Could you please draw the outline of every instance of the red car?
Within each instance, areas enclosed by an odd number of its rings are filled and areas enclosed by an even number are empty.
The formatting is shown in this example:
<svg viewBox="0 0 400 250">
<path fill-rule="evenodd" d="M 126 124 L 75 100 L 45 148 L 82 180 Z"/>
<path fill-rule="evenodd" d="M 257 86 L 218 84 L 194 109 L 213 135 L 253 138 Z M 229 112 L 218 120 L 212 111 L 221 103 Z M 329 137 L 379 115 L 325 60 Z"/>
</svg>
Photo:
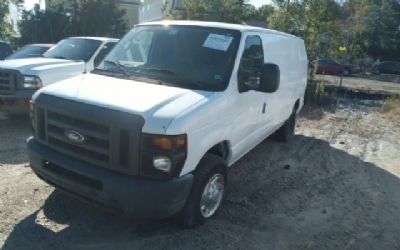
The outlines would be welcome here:
<svg viewBox="0 0 400 250">
<path fill-rule="evenodd" d="M 333 60 L 329 59 L 319 59 L 321 60 L 316 60 L 312 62 L 311 63 L 311 68 L 314 69 L 314 67 L 317 67 L 316 73 L 319 74 L 340 75 L 338 74 L 347 75 L 361 73 L 362 69 L 358 66 L 349 64 L 341 64 Z"/>
</svg>

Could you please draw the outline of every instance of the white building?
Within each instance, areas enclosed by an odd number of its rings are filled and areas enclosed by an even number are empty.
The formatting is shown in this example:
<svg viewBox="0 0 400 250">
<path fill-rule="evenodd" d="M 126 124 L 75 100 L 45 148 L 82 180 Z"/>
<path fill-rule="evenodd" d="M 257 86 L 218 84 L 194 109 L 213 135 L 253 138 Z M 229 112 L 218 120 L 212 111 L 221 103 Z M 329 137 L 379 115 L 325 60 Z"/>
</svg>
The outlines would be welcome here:
<svg viewBox="0 0 400 250">
<path fill-rule="evenodd" d="M 133 28 L 134 24 L 140 23 L 139 22 L 139 16 L 140 0 L 120 0 L 119 3 L 119 8 L 125 10 L 125 14 L 124 18 L 128 28 L 130 29 Z"/>
<path fill-rule="evenodd" d="M 179 0 L 144 0 L 141 4 L 140 8 L 139 17 L 139 21 L 140 23 L 152 21 L 163 20 L 168 15 L 171 10 L 179 10 L 183 8 L 182 2 Z"/>
<path fill-rule="evenodd" d="M 10 0 L 8 0 L 9 4 L 9 14 L 7 17 L 7 21 L 12 25 L 13 29 L 13 34 L 15 37 L 19 37 L 20 36 L 18 26 L 18 21 L 19 21 L 21 16 L 20 14 L 19 7 Z"/>
</svg>

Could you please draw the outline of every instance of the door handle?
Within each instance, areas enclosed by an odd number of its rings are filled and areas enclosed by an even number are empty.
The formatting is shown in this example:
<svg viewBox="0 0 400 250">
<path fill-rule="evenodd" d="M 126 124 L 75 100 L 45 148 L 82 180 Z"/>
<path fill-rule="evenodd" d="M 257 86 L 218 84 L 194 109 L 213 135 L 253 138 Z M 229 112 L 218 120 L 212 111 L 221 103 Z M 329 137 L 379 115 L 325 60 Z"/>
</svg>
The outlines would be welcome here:
<svg viewBox="0 0 400 250">
<path fill-rule="evenodd" d="M 266 103 L 264 102 L 263 104 L 262 113 L 265 114 L 266 108 Z"/>
</svg>

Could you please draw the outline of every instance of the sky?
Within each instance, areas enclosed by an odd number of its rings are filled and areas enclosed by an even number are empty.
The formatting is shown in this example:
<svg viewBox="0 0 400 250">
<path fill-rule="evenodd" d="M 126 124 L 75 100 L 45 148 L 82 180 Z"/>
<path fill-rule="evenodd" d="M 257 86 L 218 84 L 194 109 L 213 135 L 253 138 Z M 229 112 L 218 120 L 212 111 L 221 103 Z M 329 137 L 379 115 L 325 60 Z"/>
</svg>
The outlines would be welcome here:
<svg viewBox="0 0 400 250">
<path fill-rule="evenodd" d="M 253 5 L 258 8 L 259 7 L 266 4 L 269 4 L 273 1 L 269 0 L 250 0 L 249 2 Z"/>
<path fill-rule="evenodd" d="M 258 8 L 259 7 L 265 4 L 270 3 L 271 3 L 271 0 L 250 0 L 249 2 Z M 39 0 L 25 0 L 25 8 L 28 9 L 32 9 L 34 5 L 34 4 L 39 3 Z"/>
<path fill-rule="evenodd" d="M 24 4 L 26 9 L 28 9 L 28 10 L 33 8 L 34 5 L 39 3 L 39 0 L 25 0 L 25 4 Z"/>
</svg>

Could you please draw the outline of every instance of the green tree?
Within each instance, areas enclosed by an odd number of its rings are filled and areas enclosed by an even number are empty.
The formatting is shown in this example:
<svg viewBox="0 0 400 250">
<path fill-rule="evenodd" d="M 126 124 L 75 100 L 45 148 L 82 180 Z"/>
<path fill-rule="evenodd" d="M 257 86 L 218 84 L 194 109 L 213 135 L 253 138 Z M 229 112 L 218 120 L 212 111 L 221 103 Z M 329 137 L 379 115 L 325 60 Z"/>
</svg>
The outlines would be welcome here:
<svg viewBox="0 0 400 250">
<path fill-rule="evenodd" d="M 337 20 L 340 16 L 340 5 L 334 0 L 304 0 L 305 8 L 305 22 L 304 29 L 301 35 L 305 40 L 305 44 L 310 58 L 324 57 L 335 58 L 342 57 L 339 53 L 339 48 L 343 43 L 343 35 L 342 30 L 337 24 Z"/>
<path fill-rule="evenodd" d="M 11 24 L 9 23 L 7 19 L 9 15 L 9 1 L 7 0 L 0 0 L 0 39 L 5 40 L 9 40 L 12 38 L 13 34 L 13 30 Z"/>
<path fill-rule="evenodd" d="M 19 27 L 21 36 L 19 40 L 19 44 L 22 45 L 32 43 L 54 43 L 66 37 L 74 34 L 70 32 L 72 29 L 72 25 L 70 17 L 66 15 L 61 7 L 55 9 L 42 11 L 37 4 L 32 11 L 24 11 L 22 15 L 22 20 L 19 24 Z"/>
<path fill-rule="evenodd" d="M 199 20 L 212 21 L 216 21 L 234 23 L 240 23 L 245 20 L 250 15 L 251 9 L 251 5 L 246 2 L 248 1 L 240 0 L 182 0 L 184 11 L 173 11 L 170 13 L 172 18 L 178 19 Z"/>
<path fill-rule="evenodd" d="M 268 20 L 271 15 L 273 15 L 273 14 L 275 10 L 273 6 L 271 5 L 264 5 L 259 8 L 258 9 L 253 6 L 251 6 L 249 7 L 247 12 L 248 14 L 245 18 L 245 20 L 255 20 L 264 22 L 267 26 L 268 24 Z"/>
<path fill-rule="evenodd" d="M 291 2 L 290 0 L 285 1 L 281 0 L 274 0 L 274 5 L 277 7 L 272 15 L 268 18 L 268 22 L 270 27 L 277 30 L 282 31 L 296 35 L 300 35 L 300 31 L 304 29 L 305 10 L 305 6 L 303 2 L 295 1 Z"/>
<path fill-rule="evenodd" d="M 81 0 L 78 6 L 79 6 L 77 10 L 78 16 L 78 20 L 77 24 L 79 28 L 78 31 L 81 34 L 93 36 L 104 36 L 121 37 L 126 31 L 127 27 L 123 18 L 125 11 L 118 9 L 118 0 Z"/>
<path fill-rule="evenodd" d="M 290 33 L 303 38 L 305 42 L 306 47 L 309 57 L 314 59 L 318 57 L 339 57 L 338 50 L 340 44 L 342 44 L 343 37 L 340 29 L 337 25 L 337 20 L 340 16 L 340 5 L 334 0 L 301 0 L 296 1 L 284 0 L 275 0 L 273 4 L 277 7 L 272 15 L 268 19 L 269 26 L 274 29 Z"/>
<path fill-rule="evenodd" d="M 362 63 L 365 57 L 369 61 L 379 58 L 382 60 L 392 59 L 393 60 L 399 60 L 400 56 L 400 1 L 396 0 L 347 0 L 343 1 L 331 0 L 273 0 L 275 9 L 268 19 L 269 27 L 296 35 L 302 37 L 305 41 L 306 47 L 310 58 L 314 59 L 318 57 L 327 57 Z M 340 53 L 338 47 L 346 47 L 346 53 Z"/>
<path fill-rule="evenodd" d="M 342 27 L 346 34 L 346 40 L 348 44 L 349 52 L 349 56 L 355 58 L 367 55 L 373 58 L 388 59 L 400 59 L 400 2 L 392 0 L 347 0 L 343 6 L 343 10 Z"/>
<path fill-rule="evenodd" d="M 19 25 L 21 35 L 20 44 L 35 43 L 40 42 L 45 43 L 49 42 L 54 43 L 66 37 L 73 36 L 100 36 L 121 37 L 126 31 L 126 25 L 123 17 L 125 12 L 118 9 L 117 0 L 74 0 L 69 2 L 69 8 L 65 8 L 63 1 L 57 0 L 48 1 L 48 7 L 45 11 L 41 10 L 38 5 L 31 11 L 23 11 L 22 20 Z"/>
</svg>

